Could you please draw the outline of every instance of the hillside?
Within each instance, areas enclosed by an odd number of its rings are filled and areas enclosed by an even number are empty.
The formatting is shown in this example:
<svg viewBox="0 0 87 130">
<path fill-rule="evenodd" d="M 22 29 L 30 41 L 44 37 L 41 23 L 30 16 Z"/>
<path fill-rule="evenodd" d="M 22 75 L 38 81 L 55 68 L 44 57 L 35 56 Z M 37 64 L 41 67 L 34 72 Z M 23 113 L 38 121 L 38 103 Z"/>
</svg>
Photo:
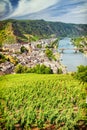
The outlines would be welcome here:
<svg viewBox="0 0 87 130">
<path fill-rule="evenodd" d="M 4 21 L 0 21 L 0 44 L 3 43 L 7 43 L 24 42 L 28 42 L 33 40 L 34 41 L 38 39 L 39 38 L 47 38 L 53 36 L 78 36 L 87 35 L 87 25 L 79 24 L 80 25 L 74 24 L 69 24 L 58 22 L 49 22 L 42 20 L 6 20 Z"/>
<path fill-rule="evenodd" d="M 75 46 L 81 49 L 80 50 L 80 51 L 85 53 L 87 56 L 87 36 L 81 36 L 83 37 L 72 38 L 72 41 Z"/>
<path fill-rule="evenodd" d="M 16 129 L 31 130 L 79 130 L 83 129 L 86 130 L 87 126 L 87 108 L 86 110 L 87 105 L 86 100 L 86 96 L 87 84 L 80 84 L 78 80 L 76 80 L 70 75 L 51 75 L 31 74 L 16 74 L 14 75 L 5 75 L 0 77 L 0 110 L 1 108 L 0 115 L 0 129 L 6 129 L 12 130 Z"/>
</svg>

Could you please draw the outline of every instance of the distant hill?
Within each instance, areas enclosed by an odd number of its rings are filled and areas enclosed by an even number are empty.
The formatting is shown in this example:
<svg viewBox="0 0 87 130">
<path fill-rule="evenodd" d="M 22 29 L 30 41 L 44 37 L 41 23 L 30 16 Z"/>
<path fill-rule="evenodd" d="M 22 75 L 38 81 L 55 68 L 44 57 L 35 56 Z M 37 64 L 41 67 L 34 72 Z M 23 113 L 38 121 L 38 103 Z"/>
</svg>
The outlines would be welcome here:
<svg viewBox="0 0 87 130">
<path fill-rule="evenodd" d="M 59 36 L 63 37 L 68 36 L 78 36 L 87 35 L 87 24 L 69 24 L 58 22 L 49 22 L 42 20 L 3 20 L 5 21 L 0 21 L 0 43 L 7 43 L 24 42 L 28 42 L 33 40 L 33 41 L 38 39 L 39 38 L 48 38 L 54 36 Z"/>
</svg>

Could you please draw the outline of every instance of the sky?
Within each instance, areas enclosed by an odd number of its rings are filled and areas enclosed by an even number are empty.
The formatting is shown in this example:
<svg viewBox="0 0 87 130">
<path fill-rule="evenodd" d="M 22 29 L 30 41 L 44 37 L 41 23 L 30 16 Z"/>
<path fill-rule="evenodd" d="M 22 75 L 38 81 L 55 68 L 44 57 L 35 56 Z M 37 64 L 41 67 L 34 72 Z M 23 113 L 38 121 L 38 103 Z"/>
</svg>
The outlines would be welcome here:
<svg viewBox="0 0 87 130">
<path fill-rule="evenodd" d="M 31 20 L 42 19 L 48 21 L 52 21 L 68 23 L 85 24 L 87 24 L 87 0 L 0 0 L 0 20 L 11 19 L 33 19 Z"/>
</svg>

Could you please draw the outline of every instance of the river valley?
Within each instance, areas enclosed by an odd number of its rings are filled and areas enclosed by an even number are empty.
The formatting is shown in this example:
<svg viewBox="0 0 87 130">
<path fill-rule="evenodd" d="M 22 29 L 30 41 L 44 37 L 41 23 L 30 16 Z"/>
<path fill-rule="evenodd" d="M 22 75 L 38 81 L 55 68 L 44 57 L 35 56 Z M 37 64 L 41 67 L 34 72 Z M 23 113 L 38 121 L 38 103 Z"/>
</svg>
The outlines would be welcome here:
<svg viewBox="0 0 87 130">
<path fill-rule="evenodd" d="M 75 48 L 72 43 L 70 38 L 65 38 L 59 41 L 58 53 L 59 51 L 61 54 L 61 63 L 65 66 L 66 66 L 67 71 L 70 72 L 75 72 L 77 70 L 77 66 L 82 65 L 87 65 L 87 56 L 86 56 L 82 53 L 78 51 L 77 52 L 76 54 L 74 48 Z M 62 49 L 64 49 L 63 52 L 64 53 L 60 52 L 63 50 Z"/>
</svg>

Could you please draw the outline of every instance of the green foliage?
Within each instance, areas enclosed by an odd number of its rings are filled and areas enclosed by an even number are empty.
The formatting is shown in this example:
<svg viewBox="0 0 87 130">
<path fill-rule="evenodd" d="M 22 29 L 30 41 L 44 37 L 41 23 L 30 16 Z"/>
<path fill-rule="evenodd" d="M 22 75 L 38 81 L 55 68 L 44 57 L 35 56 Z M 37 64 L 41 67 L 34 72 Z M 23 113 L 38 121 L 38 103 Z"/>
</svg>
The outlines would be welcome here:
<svg viewBox="0 0 87 130">
<path fill-rule="evenodd" d="M 0 59 L 5 59 L 5 56 L 4 55 L 0 53 Z"/>
<path fill-rule="evenodd" d="M 24 73 L 25 71 L 24 66 L 20 64 L 18 64 L 15 68 L 15 72 L 18 73 Z"/>
<path fill-rule="evenodd" d="M 2 43 L 0 43 L 0 52 L 2 49 L 1 50 L 2 47 Z"/>
<path fill-rule="evenodd" d="M 51 48 L 58 48 L 58 44 L 59 38 L 58 38 L 53 42 L 51 44 Z"/>
<path fill-rule="evenodd" d="M 48 60 L 55 60 L 56 62 L 56 59 L 54 55 L 53 56 L 53 51 L 51 49 L 47 48 L 46 48 L 45 52 L 46 56 L 50 59 Z"/>
<path fill-rule="evenodd" d="M 33 36 L 33 35 L 29 38 L 29 42 L 35 41 L 39 40 L 39 37 L 37 36 Z"/>
<path fill-rule="evenodd" d="M 4 42 L 8 44 L 12 44 L 16 42 L 15 38 L 13 37 L 15 36 L 10 36 L 12 35 L 8 36 L 7 36 L 6 40 Z"/>
<path fill-rule="evenodd" d="M 78 69 L 75 75 L 75 78 L 81 81 L 82 82 L 87 82 L 87 66 L 80 65 L 79 67 L 78 65 Z"/>
<path fill-rule="evenodd" d="M 36 65 L 35 67 L 29 68 L 26 66 L 24 66 L 20 64 L 18 64 L 15 68 L 15 72 L 18 73 L 31 73 L 44 74 L 52 74 L 53 72 L 50 67 L 46 67 L 44 64 L 40 65 L 41 64 Z"/>
<path fill-rule="evenodd" d="M 0 63 L 2 63 L 6 61 L 6 57 L 2 54 L 0 52 Z"/>
<path fill-rule="evenodd" d="M 51 48 L 58 48 L 58 43 L 59 39 L 57 38 L 55 41 L 50 43 L 51 44 L 46 45 L 46 48 L 50 49 Z"/>
<path fill-rule="evenodd" d="M 32 69 L 34 69 L 34 73 L 41 74 L 52 74 L 53 73 L 50 67 L 46 67 L 44 64 L 40 65 L 39 64 L 37 65 Z"/>
<path fill-rule="evenodd" d="M 79 81 L 74 79 L 71 75 L 55 75 L 25 74 L 16 74 L 14 75 L 5 75 L 0 77 L 0 129 L 4 130 L 4 129 L 8 130 L 16 129 L 13 127 L 17 124 L 19 124 L 22 128 L 23 129 L 33 129 L 30 127 L 35 127 L 35 126 L 41 129 L 44 128 L 48 128 L 46 127 L 54 125 L 56 129 L 67 130 L 71 130 L 75 129 L 74 126 L 77 126 L 78 122 L 83 121 L 84 125 L 87 120 L 86 107 L 85 101 L 86 97 L 86 92 L 84 88 L 87 86 L 87 83 L 83 84 L 79 84 Z"/>
<path fill-rule="evenodd" d="M 80 52 L 84 52 L 85 51 L 84 48 L 87 48 L 87 36 L 84 36 L 80 37 L 72 38 L 72 41 L 75 46 L 81 49 L 79 49 Z"/>
<path fill-rule="evenodd" d="M 51 50 L 47 48 L 45 51 L 46 56 L 50 59 L 51 57 L 52 59 L 53 54 L 52 50 Z"/>
<path fill-rule="evenodd" d="M 57 74 L 62 74 L 63 72 L 61 68 L 58 68 L 57 70 Z"/>
<path fill-rule="evenodd" d="M 17 57 L 9 56 L 11 55 L 6 55 L 6 60 L 14 64 L 15 65 L 19 64 L 18 63 L 18 61 Z"/>
<path fill-rule="evenodd" d="M 20 49 L 21 53 L 27 52 L 29 51 L 25 48 L 27 47 L 22 46 Z"/>
<path fill-rule="evenodd" d="M 37 44 L 37 48 L 42 48 L 42 45 L 41 44 Z"/>
<path fill-rule="evenodd" d="M 12 24 L 11 22 L 2 21 L 1 23 L 0 21 L 0 42 L 1 44 L 5 43 L 9 44 L 14 43 L 16 42 L 16 38 L 13 31 Z"/>
<path fill-rule="evenodd" d="M 9 55 L 5 55 L 0 53 L 0 63 L 2 63 L 6 61 L 9 61 L 15 65 L 19 62 L 18 61 L 16 57 L 13 57 Z"/>
</svg>

